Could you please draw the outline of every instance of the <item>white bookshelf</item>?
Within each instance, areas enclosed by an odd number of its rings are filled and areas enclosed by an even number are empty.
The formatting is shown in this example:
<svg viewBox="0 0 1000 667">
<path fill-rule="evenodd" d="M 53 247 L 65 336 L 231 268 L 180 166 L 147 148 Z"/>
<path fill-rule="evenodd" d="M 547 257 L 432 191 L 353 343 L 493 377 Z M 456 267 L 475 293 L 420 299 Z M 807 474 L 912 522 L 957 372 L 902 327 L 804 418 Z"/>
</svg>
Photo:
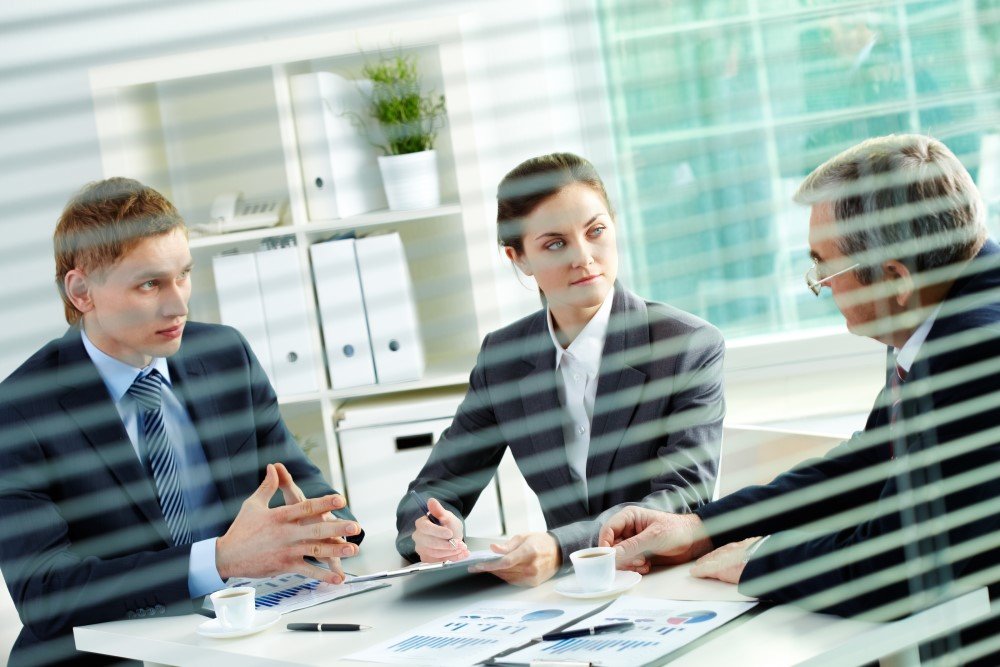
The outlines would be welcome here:
<svg viewBox="0 0 1000 667">
<path fill-rule="evenodd" d="M 407 401 L 430 389 L 464 387 L 482 336 L 500 325 L 496 284 L 489 257 L 496 252 L 493 224 L 483 213 L 489 209 L 481 184 L 459 19 L 438 19 L 275 40 L 104 66 L 90 71 L 104 175 L 133 177 L 159 190 L 175 203 L 192 228 L 206 219 L 213 197 L 227 191 L 243 191 L 247 197 L 275 197 L 288 201 L 287 215 L 280 226 L 219 235 L 191 235 L 190 246 L 195 260 L 191 320 L 219 322 L 211 257 L 229 251 L 250 252 L 269 239 L 293 236 L 302 261 L 301 282 L 309 308 L 309 333 L 316 351 L 324 349 L 307 248 L 340 232 L 396 231 L 402 237 L 414 288 L 428 370 L 419 381 L 332 390 L 323 354 L 319 354 L 315 371 L 319 390 L 303 394 L 279 395 L 279 405 L 290 428 L 300 439 L 323 445 L 309 454 L 337 488 L 347 488 L 334 428 L 339 408 L 347 400 L 378 396 Z M 426 87 L 445 96 L 449 120 L 437 138 L 443 205 L 422 211 L 378 211 L 336 220 L 309 220 L 290 99 L 289 78 L 302 72 L 329 71 L 357 79 L 364 62 L 386 47 L 417 55 Z"/>
</svg>

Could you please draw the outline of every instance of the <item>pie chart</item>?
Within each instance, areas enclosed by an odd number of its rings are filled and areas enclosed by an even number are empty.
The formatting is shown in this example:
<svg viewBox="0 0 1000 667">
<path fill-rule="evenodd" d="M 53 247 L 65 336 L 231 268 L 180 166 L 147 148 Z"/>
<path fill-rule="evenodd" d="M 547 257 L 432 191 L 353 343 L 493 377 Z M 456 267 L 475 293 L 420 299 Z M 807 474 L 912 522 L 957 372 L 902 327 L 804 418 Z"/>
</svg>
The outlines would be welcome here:
<svg viewBox="0 0 1000 667">
<path fill-rule="evenodd" d="M 691 611 L 682 613 L 672 616 L 667 619 L 667 623 L 671 625 L 677 625 L 699 623 L 707 621 L 715 618 L 717 614 L 712 611 Z"/>
<path fill-rule="evenodd" d="M 558 609 L 548 609 L 546 610 L 539 610 L 530 612 L 524 615 L 521 620 L 527 622 L 545 620 L 557 617 L 563 614 L 565 611 Z"/>
</svg>

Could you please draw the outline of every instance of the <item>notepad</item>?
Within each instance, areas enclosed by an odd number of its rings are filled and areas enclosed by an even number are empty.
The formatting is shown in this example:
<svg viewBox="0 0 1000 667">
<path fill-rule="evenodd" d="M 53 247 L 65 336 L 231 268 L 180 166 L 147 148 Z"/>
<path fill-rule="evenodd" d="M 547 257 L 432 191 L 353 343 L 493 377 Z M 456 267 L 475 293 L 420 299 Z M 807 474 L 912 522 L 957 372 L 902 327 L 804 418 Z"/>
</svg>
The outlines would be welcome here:
<svg viewBox="0 0 1000 667">
<path fill-rule="evenodd" d="M 397 577 L 406 576 L 423 572 L 447 570 L 457 568 L 465 568 L 476 564 L 501 559 L 502 555 L 488 550 L 472 551 L 468 557 L 455 561 L 449 560 L 431 563 L 417 563 L 403 568 L 360 575 L 349 576 L 347 583 L 358 583 Z"/>
</svg>

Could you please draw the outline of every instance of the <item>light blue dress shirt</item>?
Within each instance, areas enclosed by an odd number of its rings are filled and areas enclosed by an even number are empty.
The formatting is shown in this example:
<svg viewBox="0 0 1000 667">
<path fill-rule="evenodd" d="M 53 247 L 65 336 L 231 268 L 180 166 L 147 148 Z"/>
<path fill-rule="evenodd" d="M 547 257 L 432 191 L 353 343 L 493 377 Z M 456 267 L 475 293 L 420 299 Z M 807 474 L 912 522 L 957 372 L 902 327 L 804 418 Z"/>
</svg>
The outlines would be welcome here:
<svg viewBox="0 0 1000 667">
<path fill-rule="evenodd" d="M 185 510 L 189 519 L 208 516 L 218 516 L 221 512 L 221 500 L 215 487 L 205 454 L 194 426 L 185 408 L 171 390 L 172 385 L 166 358 L 155 358 L 147 368 L 139 369 L 116 359 L 99 350 L 81 329 L 82 341 L 89 356 L 95 365 L 122 419 L 126 431 L 138 458 L 145 468 L 140 447 L 139 416 L 137 403 L 127 392 L 137 377 L 148 374 L 154 369 L 160 372 L 165 381 L 162 387 L 162 405 L 164 425 L 178 461 L 179 468 L 185 473 L 182 477 L 182 492 Z M 191 525 L 195 540 L 190 553 L 188 582 L 190 595 L 196 597 L 209 594 L 224 587 L 215 564 L 215 548 L 219 527 L 192 520 Z"/>
</svg>

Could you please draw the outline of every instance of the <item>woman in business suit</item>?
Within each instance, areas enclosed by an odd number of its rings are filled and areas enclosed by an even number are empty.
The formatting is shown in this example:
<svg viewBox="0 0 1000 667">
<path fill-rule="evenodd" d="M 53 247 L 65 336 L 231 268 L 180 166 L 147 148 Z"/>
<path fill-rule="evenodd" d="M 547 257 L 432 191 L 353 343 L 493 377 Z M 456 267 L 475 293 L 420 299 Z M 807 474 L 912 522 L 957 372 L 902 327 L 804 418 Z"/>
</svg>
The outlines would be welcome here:
<svg viewBox="0 0 1000 667">
<path fill-rule="evenodd" d="M 408 495 L 397 507 L 397 549 L 410 560 L 438 561 L 466 556 L 463 519 L 492 477 L 507 447 L 540 501 L 549 531 L 516 535 L 506 543 L 492 546 L 504 558 L 476 567 L 516 584 L 535 585 L 553 576 L 574 550 L 595 545 L 602 520 L 624 504 L 633 503 L 685 513 L 710 500 L 715 486 L 724 411 L 722 381 L 723 339 L 717 329 L 688 313 L 663 304 L 645 301 L 617 283 L 616 221 L 602 181 L 591 163 L 575 155 L 560 152 L 527 160 L 505 176 L 498 188 L 498 242 L 518 269 L 536 280 L 545 306 L 540 311 L 485 336 L 464 402 L 411 487 L 428 499 L 428 508 L 440 525 L 433 524 Z"/>
</svg>

